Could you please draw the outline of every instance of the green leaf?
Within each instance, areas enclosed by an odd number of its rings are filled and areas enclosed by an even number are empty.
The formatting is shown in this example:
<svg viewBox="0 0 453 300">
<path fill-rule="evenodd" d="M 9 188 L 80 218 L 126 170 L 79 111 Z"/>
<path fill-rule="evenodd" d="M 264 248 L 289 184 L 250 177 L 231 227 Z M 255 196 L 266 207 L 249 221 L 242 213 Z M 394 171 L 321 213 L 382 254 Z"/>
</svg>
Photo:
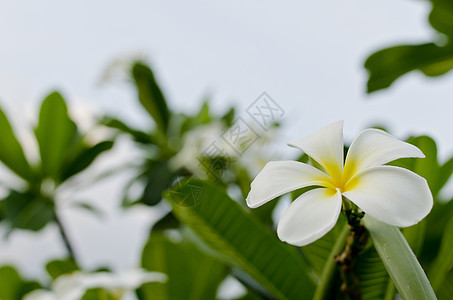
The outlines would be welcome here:
<svg viewBox="0 0 453 300">
<path fill-rule="evenodd" d="M 430 268 L 429 277 L 432 283 L 432 286 L 435 291 L 439 290 L 443 284 L 444 280 L 449 272 L 453 266 L 453 215 L 449 221 L 446 225 L 443 235 L 440 249 L 436 259 Z"/>
<path fill-rule="evenodd" d="M 55 279 L 60 276 L 66 274 L 79 270 L 79 268 L 76 263 L 73 259 L 66 259 L 62 260 L 55 260 L 51 261 L 46 264 L 46 269 L 49 275 L 54 279 Z"/>
<path fill-rule="evenodd" d="M 49 222 L 53 221 L 55 216 L 54 209 L 54 204 L 52 200 L 48 198 L 28 192 L 23 193 L 15 191 L 10 191 L 9 195 L 4 199 L 5 211 L 5 217 L 8 221 L 11 227 L 36 231 L 40 230 L 46 226 Z"/>
<path fill-rule="evenodd" d="M 439 300 L 451 300 L 451 296 L 453 295 L 453 270 L 449 272 L 445 278 L 443 283 L 440 287 L 437 293 L 438 295 Z"/>
<path fill-rule="evenodd" d="M 307 266 L 298 254 L 295 248 L 283 243 L 277 239 L 276 234 L 270 232 L 252 216 L 244 211 L 239 204 L 227 196 L 224 190 L 212 183 L 195 180 L 190 180 L 181 186 L 172 188 L 167 195 L 167 199 L 171 202 L 176 216 L 193 230 L 207 245 L 227 259 L 228 263 L 239 266 L 249 274 L 278 299 L 299 299 L 303 297 L 308 299 L 312 297 L 315 286 L 307 274 Z"/>
<path fill-rule="evenodd" d="M 131 135 L 134 140 L 135 141 L 142 144 L 154 144 L 154 142 L 149 134 L 139 130 L 131 128 L 123 122 L 117 119 L 110 117 L 104 117 L 100 122 L 101 124 L 106 126 L 112 128 L 116 129 L 124 133 Z"/>
<path fill-rule="evenodd" d="M 365 67 L 369 73 L 369 78 L 367 84 L 367 92 L 369 93 L 389 87 L 396 79 L 409 72 L 416 70 L 422 71 L 426 76 L 438 76 L 446 73 L 453 68 L 453 45 L 444 46 L 442 47 L 432 43 L 418 45 L 405 45 L 392 47 L 381 50 L 371 55 L 365 62 Z"/>
<path fill-rule="evenodd" d="M 29 180 L 33 177 L 32 171 L 21 146 L 16 137 L 9 121 L 3 111 L 0 108 L 0 161 L 12 171 L 24 179 Z"/>
<path fill-rule="evenodd" d="M 340 214 L 340 217 L 337 222 L 337 223 L 333 229 L 321 238 L 314 242 L 306 246 L 302 247 L 302 252 L 317 276 L 320 277 L 324 271 L 325 265 L 332 257 L 332 250 L 335 246 L 339 238 L 344 235 L 344 229 L 346 222 L 344 216 Z M 340 253 L 344 249 L 340 249 L 336 254 Z"/>
<path fill-rule="evenodd" d="M 343 225 L 343 229 L 333 244 L 332 244 L 328 255 L 323 255 L 322 258 L 323 262 L 322 263 L 323 269 L 320 275 L 320 281 L 316 290 L 313 300 L 332 299 L 335 297 L 331 294 L 336 292 L 334 290 L 332 287 L 334 282 L 334 278 L 338 270 L 336 265 L 335 256 L 341 253 L 345 246 L 347 237 L 350 232 L 347 225 Z"/>
<path fill-rule="evenodd" d="M 120 300 L 122 295 L 119 293 L 116 294 L 112 292 L 102 288 L 91 288 L 93 289 L 88 289 L 82 297 L 81 300 Z"/>
<path fill-rule="evenodd" d="M 145 171 L 138 175 L 127 184 L 125 189 L 122 206 L 127 207 L 139 203 L 151 206 L 158 204 L 162 200 L 163 194 L 171 185 L 172 181 L 177 177 L 179 173 L 174 171 L 170 166 L 168 161 L 164 160 L 159 161 L 153 160 L 147 160 L 145 168 L 144 166 Z M 133 188 L 136 183 L 143 183 L 145 186 L 139 199 L 130 199 L 129 195 L 129 191 Z"/>
<path fill-rule="evenodd" d="M 163 194 L 163 192 L 169 188 L 173 179 L 174 179 L 175 175 L 174 171 L 173 171 L 166 160 L 161 162 L 157 162 L 150 167 L 148 175 L 148 181 L 145 187 L 142 198 L 141 203 L 152 206 L 155 205 L 161 201 Z"/>
<path fill-rule="evenodd" d="M 0 268 L 0 300 L 13 300 L 22 299 L 24 295 L 35 289 L 41 288 L 40 287 L 39 283 L 26 281 L 22 278 L 14 268 L 10 266 L 4 266 Z"/>
<path fill-rule="evenodd" d="M 204 101 L 199 112 L 195 117 L 195 121 L 200 124 L 206 124 L 212 121 L 212 119 L 210 114 L 209 103 L 207 99 L 206 101 Z"/>
<path fill-rule="evenodd" d="M 359 279 L 362 298 L 364 300 L 377 300 L 384 299 L 389 281 L 389 276 L 384 265 L 374 247 L 370 247 L 360 254 L 356 263 L 354 271 L 357 275 Z"/>
<path fill-rule="evenodd" d="M 175 217 L 173 213 L 171 211 L 168 213 L 152 226 L 152 231 L 161 231 L 169 229 L 173 229 L 178 228 L 180 224 L 179 220 Z"/>
<path fill-rule="evenodd" d="M 113 146 L 113 141 L 103 141 L 93 146 L 89 147 L 84 146 L 84 148 L 80 151 L 76 157 L 72 159 L 62 171 L 61 182 L 72 176 L 82 171 L 91 165 L 96 158 L 101 154 L 106 151 L 110 150 Z"/>
<path fill-rule="evenodd" d="M 142 299 L 166 299 L 173 300 L 184 299 L 182 300 L 214 299 L 219 285 L 225 277 L 226 273 L 226 267 L 214 259 L 200 252 L 194 245 L 186 243 L 177 243 L 173 242 L 162 233 L 153 232 L 143 251 L 142 260 L 142 267 L 148 270 L 161 272 L 168 274 L 168 280 L 165 284 L 159 283 L 150 283 L 143 285 L 139 292 Z"/>
<path fill-rule="evenodd" d="M 72 206 L 82 209 L 94 214 L 95 215 L 100 218 L 105 216 L 103 211 L 87 202 L 77 201 L 75 202 L 74 202 Z"/>
<path fill-rule="evenodd" d="M 235 119 L 236 112 L 234 107 L 232 107 L 223 115 L 221 119 L 224 121 L 227 127 L 231 127 Z"/>
<path fill-rule="evenodd" d="M 48 176 L 56 180 L 60 179 L 63 164 L 70 149 L 74 144 L 77 136 L 77 128 L 75 124 L 70 118 L 68 114 L 67 107 L 63 98 L 59 93 L 54 92 L 45 99 L 42 104 L 39 116 L 39 122 L 35 132 L 39 147 L 42 164 L 42 171 L 44 176 Z"/>
<path fill-rule="evenodd" d="M 425 236 L 426 228 L 426 219 L 414 225 L 406 228 L 403 228 L 402 231 L 404 237 L 410 246 L 415 255 L 418 256 L 422 251 Z"/>
<path fill-rule="evenodd" d="M 445 35 L 443 38 L 439 38 L 433 43 L 429 43 L 418 45 L 410 45 L 396 46 L 381 50 L 371 55 L 367 60 L 364 67 L 371 73 L 368 82 L 368 92 L 371 92 L 388 87 L 399 77 L 411 71 L 418 70 L 429 76 L 438 76 L 446 73 L 453 68 L 453 3 L 449 0 L 431 0 L 432 4 L 432 10 L 429 16 L 429 21 L 432 27 L 439 32 Z"/>
<path fill-rule="evenodd" d="M 132 69 L 132 73 L 138 92 L 138 96 L 141 103 L 156 123 L 161 132 L 166 134 L 170 117 L 170 113 L 167 107 L 167 104 L 163 94 L 155 79 L 153 72 L 150 68 L 140 63 L 136 63 Z"/>
<path fill-rule="evenodd" d="M 450 37 L 453 37 L 453 3 L 449 0 L 431 0 L 433 5 L 432 10 L 429 16 L 429 21 L 432 27 L 438 31 Z"/>
<path fill-rule="evenodd" d="M 374 219 L 367 214 L 363 219 L 368 230 L 374 245 L 397 289 L 403 299 L 424 300 L 437 299 L 431 286 L 423 270 L 400 231 L 396 227 L 388 225 Z"/>
<path fill-rule="evenodd" d="M 448 223 L 450 219 L 453 214 L 453 201 L 446 202 L 448 203 L 435 202 L 433 207 L 431 211 L 426 218 L 426 232 L 425 237 L 423 243 L 423 250 L 421 254 L 420 259 L 425 265 L 429 265 L 435 260 L 441 246 L 441 242 L 445 231 L 445 227 Z"/>
</svg>

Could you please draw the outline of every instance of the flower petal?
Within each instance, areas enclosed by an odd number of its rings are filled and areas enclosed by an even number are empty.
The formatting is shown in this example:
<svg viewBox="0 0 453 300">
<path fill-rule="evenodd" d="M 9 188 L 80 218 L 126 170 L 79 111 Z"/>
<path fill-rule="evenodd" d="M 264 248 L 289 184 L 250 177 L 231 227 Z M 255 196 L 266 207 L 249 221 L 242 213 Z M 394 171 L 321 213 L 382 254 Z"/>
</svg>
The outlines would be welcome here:
<svg viewBox="0 0 453 300">
<path fill-rule="evenodd" d="M 251 190 L 246 200 L 248 207 L 255 208 L 279 196 L 297 189 L 314 185 L 320 185 L 324 186 L 329 178 L 327 174 L 309 165 L 294 161 L 278 161 L 267 163 L 263 169 L 251 183 Z"/>
<path fill-rule="evenodd" d="M 323 128 L 297 142 L 287 144 L 300 149 L 317 162 L 334 178 L 338 178 L 340 176 L 343 169 L 343 152 L 344 147 L 343 140 L 343 121 L 338 121 Z"/>
<path fill-rule="evenodd" d="M 402 227 L 407 227 L 415 224 L 422 220 L 431 210 L 433 203 L 433 199 L 426 180 L 418 175 L 408 170 L 402 168 L 391 166 L 378 166 L 369 168 L 353 177 L 346 187 L 347 191 L 342 194 L 352 201 L 366 213 L 374 218 L 391 225 Z"/>
<path fill-rule="evenodd" d="M 411 144 L 401 141 L 387 133 L 381 130 L 375 129 L 367 129 L 358 134 L 351 145 L 348 152 L 345 165 L 344 173 L 346 177 L 352 176 L 356 173 L 370 167 L 378 166 L 400 158 L 405 158 L 414 157 L 421 158 L 425 157 L 421 150 Z"/>
<path fill-rule="evenodd" d="M 290 244 L 298 246 L 304 246 L 320 238 L 332 229 L 336 223 L 340 213 L 342 204 L 341 195 L 339 192 L 335 192 L 330 189 L 320 188 L 306 192 L 293 201 L 283 215 L 278 225 L 277 232 L 280 239 Z"/>
</svg>

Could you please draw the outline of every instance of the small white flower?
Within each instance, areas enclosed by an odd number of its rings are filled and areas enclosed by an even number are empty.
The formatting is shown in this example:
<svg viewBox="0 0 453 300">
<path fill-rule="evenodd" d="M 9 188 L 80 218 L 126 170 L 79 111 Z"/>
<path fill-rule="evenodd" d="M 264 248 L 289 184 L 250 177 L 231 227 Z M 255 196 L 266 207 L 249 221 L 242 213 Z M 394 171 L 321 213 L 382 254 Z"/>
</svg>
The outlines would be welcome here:
<svg viewBox="0 0 453 300">
<path fill-rule="evenodd" d="M 322 166 L 323 171 L 307 164 L 294 161 L 283 161 L 269 162 L 251 183 L 251 190 L 246 200 L 249 207 L 255 208 L 283 194 L 308 186 L 320 186 L 301 195 L 289 206 L 278 224 L 277 233 L 281 240 L 297 246 L 307 245 L 323 236 L 334 227 L 341 211 L 343 196 L 354 203 L 367 214 L 376 219 L 394 226 L 405 227 L 416 224 L 430 212 L 433 204 L 433 199 L 426 180 L 409 170 L 384 164 L 397 159 L 410 157 L 423 158 L 423 154 L 417 147 L 399 140 L 381 130 L 369 129 L 362 131 L 351 144 L 344 164 L 343 141 L 343 121 L 325 127 L 295 143 L 288 144 L 300 149 Z"/>
<path fill-rule="evenodd" d="M 76 300 L 81 299 L 87 290 L 94 288 L 104 288 L 120 297 L 125 292 L 133 290 L 148 282 L 165 282 L 167 278 L 165 274 L 154 272 L 147 272 L 141 269 L 136 269 L 121 274 L 117 274 L 105 272 L 90 273 L 86 273 L 78 271 L 60 276 L 53 282 L 51 291 L 39 290 L 33 291 L 25 296 L 23 300 Z"/>
</svg>

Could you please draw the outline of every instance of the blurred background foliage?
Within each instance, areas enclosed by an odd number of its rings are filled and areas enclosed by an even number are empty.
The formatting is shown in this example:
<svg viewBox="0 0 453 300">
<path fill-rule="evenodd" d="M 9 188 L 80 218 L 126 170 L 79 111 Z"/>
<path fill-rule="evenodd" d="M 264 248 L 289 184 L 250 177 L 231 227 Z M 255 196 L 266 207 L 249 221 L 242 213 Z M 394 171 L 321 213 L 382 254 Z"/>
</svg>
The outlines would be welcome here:
<svg viewBox="0 0 453 300">
<path fill-rule="evenodd" d="M 99 120 L 99 125 L 114 129 L 110 139 L 90 142 L 69 116 L 63 96 L 55 92 L 44 98 L 35 131 L 40 161 L 29 161 L 4 112 L 0 116 L 2 135 L 0 142 L 0 161 L 19 178 L 16 185 L 7 186 L 8 194 L 0 201 L 2 221 L 12 230 L 41 230 L 49 221 L 57 224 L 68 251 L 68 257 L 49 262 L 45 268 L 49 275 L 47 280 L 30 281 L 23 278 L 11 265 L 0 268 L 1 281 L 12 283 L 0 285 L 1 300 L 18 299 L 32 290 L 48 290 L 66 275 L 81 271 L 71 242 L 58 215 L 58 190 L 65 187 L 65 182 L 89 167 L 99 155 L 112 148 L 116 136 L 128 135 L 142 152 L 142 160 L 124 167 L 133 169 L 136 175 L 125 185 L 123 204 L 124 209 L 137 205 L 166 205 L 167 211 L 156 224 L 150 224 L 150 236 L 143 249 L 140 267 L 148 271 L 161 272 L 169 276 L 166 282 L 151 282 L 143 284 L 134 292 L 139 299 L 215 299 L 221 285 L 232 280 L 243 294 L 237 299 L 301 299 L 347 299 L 340 291 L 341 275 L 333 262 L 334 255 L 342 251 L 348 231 L 345 219 L 341 218 L 333 230 L 315 243 L 299 248 L 280 242 L 276 236 L 272 214 L 277 202 L 256 210 L 249 210 L 244 203 L 254 171 L 238 156 L 227 152 L 211 154 L 204 152 L 206 145 L 232 125 L 235 119 L 235 108 L 230 108 L 221 116 L 212 115 L 207 100 L 193 116 L 180 113 L 170 108 L 150 68 L 141 61 L 131 66 L 130 73 L 137 91 L 138 100 L 154 124 L 149 131 L 138 130 L 119 119 L 107 115 Z M 392 163 L 412 170 L 427 179 L 435 200 L 434 209 L 423 222 L 402 231 L 427 274 L 439 299 L 450 299 L 453 287 L 453 257 L 451 250 L 453 239 L 453 202 L 450 195 L 441 192 L 453 173 L 453 158 L 443 162 L 439 162 L 435 140 L 427 136 L 415 136 L 406 139 L 425 153 L 426 159 L 402 159 Z M 397 292 L 373 244 L 369 242 L 358 258 L 354 270 L 360 281 L 362 299 L 393 299 Z M 83 299 L 117 299 L 121 297 L 100 285 L 97 289 L 87 289 Z M 258 145 L 247 150 L 259 162 Z M 139 186 L 138 196 L 131 198 L 132 186 Z M 195 145 L 187 146 L 196 135 L 199 139 Z M 39 299 L 36 291 L 26 299 Z M 302 155 L 298 161 L 307 162 L 309 157 Z M 82 271 L 91 272 L 108 271 L 108 269 Z M 181 153 L 188 156 L 189 160 L 180 158 Z M 83 207 L 90 209 L 89 203 L 83 203 Z M 293 199 L 302 191 L 293 194 Z M 115 172 L 125 171 L 122 167 Z"/>
<path fill-rule="evenodd" d="M 448 0 L 430 0 L 432 7 L 431 13 L 429 15 L 429 23 L 436 32 L 434 41 L 418 45 L 398 45 L 383 49 L 369 56 L 365 63 L 365 67 L 369 73 L 369 78 L 367 84 L 367 89 L 368 93 L 387 88 L 396 80 L 400 77 L 409 72 L 418 70 L 427 76 L 437 76 L 445 74 L 453 68 L 453 3 Z"/>
<path fill-rule="evenodd" d="M 238 116 L 233 106 L 218 115 L 211 112 L 208 98 L 194 114 L 179 112 L 170 106 L 150 67 L 143 62 L 134 62 L 129 70 L 139 103 L 153 124 L 148 130 L 137 129 L 123 120 L 107 115 L 100 118 L 97 126 L 111 129 L 109 137 L 92 141 L 89 132 L 82 132 L 70 116 L 64 98 L 56 91 L 44 99 L 33 131 L 37 147 L 35 161 L 27 156 L 6 113 L 0 109 L 0 162 L 16 177 L 12 182 L 0 181 L 7 194 L 0 200 L 0 221 L 12 232 L 16 230 L 40 231 L 49 223 L 57 224 L 68 255 L 46 264 L 47 278 L 26 279 L 12 266 L 0 267 L 0 300 L 29 299 L 58 299 L 54 292 L 60 281 L 77 272 L 93 274 L 110 272 L 105 268 L 94 270 L 81 270 L 71 238 L 67 233 L 58 212 L 61 190 L 71 189 L 73 177 L 82 178 L 86 185 L 96 182 L 87 171 L 100 155 L 111 150 L 119 136 L 128 136 L 141 152 L 140 160 L 105 173 L 110 176 L 130 169 L 135 174 L 125 185 L 121 203 L 124 209 L 136 206 L 165 207 L 164 212 L 156 223 L 150 225 L 149 237 L 143 248 L 140 269 L 167 274 L 166 282 L 140 282 L 132 289 L 137 299 L 216 299 L 226 288 L 239 291 L 234 299 L 348 299 L 340 290 L 342 279 L 333 257 L 344 249 L 348 232 L 346 221 L 342 216 L 333 230 L 313 244 L 299 248 L 280 242 L 276 236 L 274 217 L 278 203 L 286 200 L 273 201 L 256 210 L 249 210 L 244 202 L 254 175 L 271 157 L 263 151 L 272 138 L 261 137 L 256 144 L 241 155 L 229 150 L 214 153 L 206 151 L 212 142 L 233 125 Z M 400 230 L 427 274 L 438 299 L 451 299 L 453 291 L 453 195 L 445 188 L 453 172 L 453 157 L 445 161 L 439 160 L 436 143 L 429 135 L 407 137 L 408 142 L 420 148 L 426 154 L 426 159 L 401 159 L 391 164 L 407 168 L 426 178 L 434 197 L 433 211 L 420 224 Z M 366 60 L 365 67 L 369 73 L 367 89 L 370 93 L 390 86 L 396 79 L 409 72 L 418 70 L 429 76 L 443 75 L 453 67 L 453 4 L 446 0 L 431 0 L 432 8 L 428 21 L 437 33 L 435 41 L 419 45 L 401 45 L 379 50 Z M 359 280 L 362 299 L 394 299 L 398 292 L 373 243 L 369 241 L 353 267 Z M 104 283 L 96 287 L 84 288 L 82 299 L 121 299 L 125 291 L 111 290 Z M 75 202 L 80 208 L 97 212 L 89 202 Z M 278 124 L 272 124 L 266 131 L 279 131 Z M 297 160 L 308 163 L 308 156 L 302 155 Z M 303 190 L 291 195 L 294 200 Z"/>
</svg>

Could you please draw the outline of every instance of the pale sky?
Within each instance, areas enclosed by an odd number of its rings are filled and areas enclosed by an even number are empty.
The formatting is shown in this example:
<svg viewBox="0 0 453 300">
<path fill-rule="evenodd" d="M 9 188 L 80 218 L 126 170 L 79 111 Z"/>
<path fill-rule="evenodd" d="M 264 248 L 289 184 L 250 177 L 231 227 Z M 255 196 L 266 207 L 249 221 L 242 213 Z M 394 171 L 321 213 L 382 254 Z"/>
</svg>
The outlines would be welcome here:
<svg viewBox="0 0 453 300">
<path fill-rule="evenodd" d="M 369 96 L 365 94 L 366 73 L 362 66 L 368 54 L 387 46 L 408 43 L 422 43 L 432 41 L 436 34 L 427 24 L 430 2 L 412 0 L 352 1 L 272 1 L 268 0 L 192 1 L 55 1 L 0 1 L 0 104 L 15 120 L 19 127 L 30 123 L 43 97 L 53 89 L 61 90 L 72 107 L 87 107 L 114 115 L 138 126 L 146 127 L 147 120 L 136 100 L 134 90 L 127 84 L 98 84 L 105 68 L 115 60 L 133 57 L 146 57 L 151 64 L 172 108 L 177 111 L 193 111 L 199 106 L 203 97 L 209 93 L 218 112 L 235 103 L 240 114 L 265 90 L 286 112 L 283 120 L 282 141 L 293 141 L 336 120 L 345 120 L 345 138 L 350 141 L 358 131 L 371 124 L 386 124 L 394 135 L 404 138 L 409 134 L 429 134 L 436 138 L 443 157 L 453 153 L 453 141 L 451 137 L 453 98 L 453 73 L 432 80 L 416 72 L 403 77 L 389 89 Z M 108 219 L 98 221 L 84 212 L 65 210 L 66 221 L 84 267 L 109 265 L 116 269 L 127 269 L 136 265 L 153 213 L 139 210 L 124 213 L 105 204 L 115 205 L 117 192 L 108 184 L 97 187 L 89 195 L 108 192 L 104 199 L 97 199 L 95 203 L 108 210 Z M 28 274 L 40 274 L 43 261 L 64 254 L 63 248 L 52 246 L 58 242 L 55 228 L 49 227 L 41 234 L 15 233 L 8 242 L 0 241 L 0 261 L 12 261 Z M 120 148 L 116 153 L 128 153 Z"/>
</svg>

